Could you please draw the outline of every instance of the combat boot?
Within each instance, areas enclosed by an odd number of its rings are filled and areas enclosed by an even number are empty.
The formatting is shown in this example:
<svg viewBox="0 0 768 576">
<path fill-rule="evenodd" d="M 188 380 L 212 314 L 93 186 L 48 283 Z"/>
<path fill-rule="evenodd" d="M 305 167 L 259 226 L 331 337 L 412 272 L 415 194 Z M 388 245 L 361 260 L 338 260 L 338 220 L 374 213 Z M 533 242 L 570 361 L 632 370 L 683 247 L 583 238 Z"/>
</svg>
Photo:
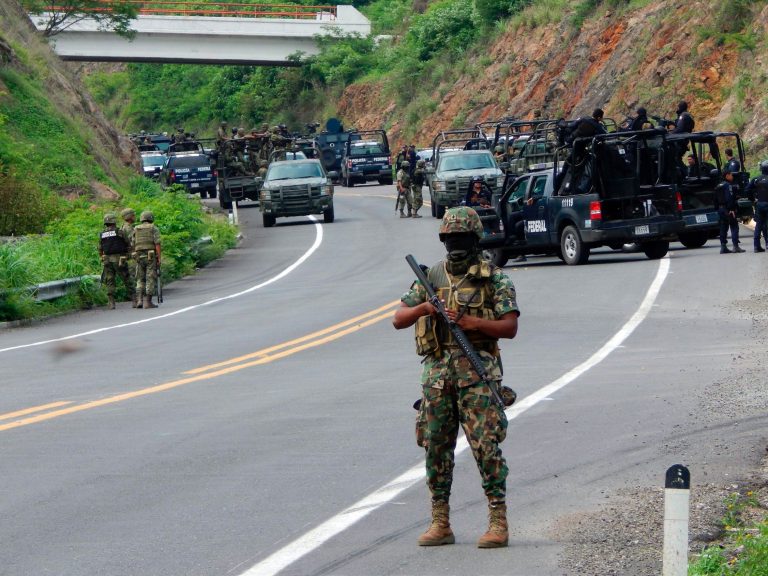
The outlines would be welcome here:
<svg viewBox="0 0 768 576">
<path fill-rule="evenodd" d="M 480 537 L 477 544 L 478 548 L 495 548 L 506 547 L 508 544 L 508 526 L 506 514 L 506 505 L 504 501 L 489 502 L 489 527 L 487 532 Z"/>
<path fill-rule="evenodd" d="M 156 306 L 152 301 L 152 296 L 150 295 L 148 296 L 144 296 L 143 303 L 143 307 L 144 309 L 157 308 L 157 304 Z"/>
<path fill-rule="evenodd" d="M 418 546 L 437 546 L 455 543 L 455 537 L 451 529 L 449 519 L 449 514 L 450 508 L 448 502 L 439 500 L 432 502 L 432 521 L 427 531 L 418 538 Z"/>
<path fill-rule="evenodd" d="M 115 309 L 115 302 L 114 295 L 110 294 L 108 296 L 108 301 L 107 308 L 111 310 Z"/>
<path fill-rule="evenodd" d="M 415 218 L 422 218 L 422 216 L 418 214 L 418 209 L 415 209 L 412 217 Z"/>
<path fill-rule="evenodd" d="M 408 217 L 401 208 L 399 215 L 400 218 L 406 218 Z"/>
<path fill-rule="evenodd" d="M 734 243 L 733 245 L 733 249 L 732 251 L 736 253 L 743 253 L 746 251 L 740 247 L 738 243 Z"/>
<path fill-rule="evenodd" d="M 720 254 L 732 253 L 731 252 L 730 248 L 729 250 L 726 244 L 721 244 Z"/>
<path fill-rule="evenodd" d="M 412 211 L 410 207 L 408 209 L 407 216 L 405 217 L 412 217 Z"/>
</svg>

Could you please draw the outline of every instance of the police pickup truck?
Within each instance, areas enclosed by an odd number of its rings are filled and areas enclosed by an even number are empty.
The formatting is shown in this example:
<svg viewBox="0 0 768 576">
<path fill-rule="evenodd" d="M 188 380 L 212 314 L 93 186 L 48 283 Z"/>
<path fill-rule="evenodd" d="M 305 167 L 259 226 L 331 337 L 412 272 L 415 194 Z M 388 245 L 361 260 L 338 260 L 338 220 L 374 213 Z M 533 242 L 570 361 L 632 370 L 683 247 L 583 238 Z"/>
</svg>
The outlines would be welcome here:
<svg viewBox="0 0 768 576">
<path fill-rule="evenodd" d="M 590 143 L 587 157 L 574 164 L 572 156 L 549 167 L 518 176 L 508 175 L 498 206 L 501 233 L 488 235 L 482 242 L 483 248 L 497 266 L 503 266 L 510 256 L 533 254 L 557 255 L 568 265 L 586 264 L 593 248 L 607 246 L 617 249 L 628 243 L 636 243 L 649 259 L 658 259 L 667 254 L 670 239 L 683 230 L 682 199 L 673 186 L 661 183 L 656 171 L 662 169 L 666 149 L 664 134 L 655 132 L 639 133 L 616 133 L 594 137 Z"/>
<path fill-rule="evenodd" d="M 350 132 L 348 139 L 344 145 L 344 150 L 341 161 L 341 176 L 345 187 L 352 187 L 356 182 L 364 183 L 371 180 L 375 180 L 380 184 L 393 184 L 392 166 L 387 136 L 384 130 Z"/>
</svg>

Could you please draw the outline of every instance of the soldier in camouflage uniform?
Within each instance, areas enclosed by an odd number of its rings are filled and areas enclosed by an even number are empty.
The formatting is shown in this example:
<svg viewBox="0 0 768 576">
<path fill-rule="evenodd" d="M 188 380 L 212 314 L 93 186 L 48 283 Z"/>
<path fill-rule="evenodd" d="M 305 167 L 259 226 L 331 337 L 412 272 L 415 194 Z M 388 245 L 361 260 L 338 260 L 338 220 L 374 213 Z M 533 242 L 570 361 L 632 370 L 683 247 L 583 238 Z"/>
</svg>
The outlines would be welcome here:
<svg viewBox="0 0 768 576">
<path fill-rule="evenodd" d="M 418 159 L 413 175 L 411 187 L 412 195 L 413 218 L 421 218 L 422 216 L 418 214 L 418 210 L 423 206 L 422 188 L 425 181 L 426 167 L 425 159 Z"/>
<path fill-rule="evenodd" d="M 106 213 L 103 219 L 105 228 L 100 234 L 99 254 L 103 265 L 102 278 L 108 294 L 108 309 L 115 309 L 115 301 L 114 296 L 116 288 L 116 276 L 120 275 L 132 300 L 134 293 L 128 270 L 128 256 L 130 245 L 130 239 L 125 237 L 122 231 L 116 229 L 117 219 L 114 213 Z"/>
<path fill-rule="evenodd" d="M 127 266 L 130 279 L 130 288 L 129 292 L 132 296 L 132 308 L 141 307 L 142 303 L 138 302 L 138 298 L 135 289 L 136 284 L 135 271 L 135 262 L 132 257 L 133 249 L 132 245 L 133 239 L 133 232 L 135 220 L 135 211 L 129 207 L 121 211 L 121 216 L 123 220 L 123 224 L 120 229 L 129 246 Z"/>
<path fill-rule="evenodd" d="M 133 256 L 136 262 L 137 292 L 142 299 L 143 308 L 147 309 L 158 307 L 151 301 L 155 290 L 157 274 L 161 260 L 161 254 L 160 233 L 157 227 L 153 224 L 154 220 L 153 212 L 143 211 L 140 217 L 141 223 L 134 228 L 133 241 Z"/>
<path fill-rule="evenodd" d="M 398 195 L 396 210 L 399 210 L 400 218 L 412 217 L 412 205 L 413 203 L 411 195 L 411 178 L 409 174 L 409 169 L 410 165 L 409 161 L 405 160 L 401 162 L 400 168 L 397 172 L 396 177 L 396 183 Z M 403 212 L 406 205 L 408 209 L 407 215 Z"/>
<path fill-rule="evenodd" d="M 265 160 L 260 160 L 259 163 L 259 168 L 256 174 L 256 176 L 262 178 L 262 180 L 265 178 L 268 170 L 268 162 Z"/>
<path fill-rule="evenodd" d="M 424 546 L 451 544 L 455 541 L 449 519 L 449 502 L 454 464 L 454 453 L 459 427 L 463 428 L 482 478 L 482 483 L 489 505 L 489 529 L 478 541 L 479 548 L 505 547 L 508 542 L 505 495 L 508 469 L 499 446 L 506 436 L 507 420 L 503 408 L 495 403 L 488 383 L 482 381 L 443 324 L 435 318 L 435 308 L 428 302 L 426 289 L 417 280 L 403 296 L 401 306 L 394 315 L 393 325 L 399 330 L 416 324 L 417 353 L 425 357 L 422 378 L 423 395 L 417 421 L 417 443 L 426 449 L 427 482 L 432 498 L 432 522 L 428 530 L 419 537 L 418 544 Z M 464 331 L 483 361 L 490 380 L 498 387 L 502 376 L 498 338 L 514 338 L 517 331 L 519 311 L 513 283 L 502 271 L 480 257 L 479 242 L 484 232 L 479 216 L 472 208 L 458 207 L 446 210 L 440 230 L 440 239 L 446 244 L 447 258 L 428 269 L 427 277 L 438 295 L 445 303 L 449 315 Z"/>
</svg>

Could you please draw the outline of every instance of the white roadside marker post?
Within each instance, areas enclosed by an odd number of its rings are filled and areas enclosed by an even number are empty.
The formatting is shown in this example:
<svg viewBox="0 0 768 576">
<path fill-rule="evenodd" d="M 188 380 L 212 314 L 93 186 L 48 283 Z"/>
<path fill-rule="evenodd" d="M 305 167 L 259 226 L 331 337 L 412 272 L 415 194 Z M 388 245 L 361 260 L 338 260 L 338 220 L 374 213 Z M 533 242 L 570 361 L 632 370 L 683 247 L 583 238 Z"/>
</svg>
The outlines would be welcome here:
<svg viewBox="0 0 768 576">
<path fill-rule="evenodd" d="M 233 222 L 235 225 L 239 225 L 238 211 L 238 207 L 237 200 L 233 200 L 232 203 Z"/>
<path fill-rule="evenodd" d="M 662 576 L 687 576 L 688 570 L 688 540 L 689 518 L 690 484 L 690 472 L 685 466 L 678 464 L 670 467 L 666 472 L 664 510 L 664 533 L 663 566 Z"/>
</svg>

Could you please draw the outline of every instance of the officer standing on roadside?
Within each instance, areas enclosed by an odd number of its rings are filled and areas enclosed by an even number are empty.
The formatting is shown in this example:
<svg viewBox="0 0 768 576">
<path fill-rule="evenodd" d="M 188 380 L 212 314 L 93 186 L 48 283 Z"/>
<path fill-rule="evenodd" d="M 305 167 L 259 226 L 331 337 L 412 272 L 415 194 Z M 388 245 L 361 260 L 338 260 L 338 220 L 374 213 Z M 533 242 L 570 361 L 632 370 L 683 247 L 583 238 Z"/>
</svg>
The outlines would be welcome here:
<svg viewBox="0 0 768 576">
<path fill-rule="evenodd" d="M 156 285 L 156 278 L 161 261 L 161 255 L 160 232 L 154 224 L 154 214 L 149 211 L 143 211 L 140 217 L 141 223 L 134 228 L 133 242 L 134 256 L 136 263 L 137 291 L 138 296 L 142 298 L 143 308 L 148 309 L 157 307 L 152 301 Z"/>
<path fill-rule="evenodd" d="M 417 541 L 422 547 L 455 543 L 448 515 L 454 464 L 454 453 L 459 427 L 463 428 L 480 472 L 489 508 L 489 527 L 476 544 L 481 548 L 505 547 L 509 543 L 505 496 L 508 469 L 499 446 L 506 436 L 507 420 L 503 408 L 495 402 L 490 385 L 499 386 L 502 374 L 498 342 L 499 338 L 514 338 L 517 332 L 519 311 L 513 283 L 502 271 L 480 257 L 479 242 L 484 232 L 479 216 L 470 207 L 457 207 L 446 210 L 439 235 L 447 250 L 447 258 L 428 269 L 426 276 L 440 299 L 444 301 L 448 314 L 463 330 L 481 358 L 490 380 L 481 380 L 444 325 L 435 318 L 435 309 L 428 301 L 426 289 L 417 281 L 403 296 L 401 306 L 395 313 L 393 324 L 397 330 L 416 325 L 417 353 L 423 356 L 422 396 L 417 423 L 417 443 L 426 450 L 427 483 L 431 493 L 432 519 L 430 527 Z"/>
<path fill-rule="evenodd" d="M 418 210 L 423 206 L 423 201 L 422 188 L 425 182 L 426 166 L 425 160 L 419 159 L 416 163 L 416 167 L 413 174 L 411 188 L 412 196 L 413 218 L 421 218 L 422 216 L 418 214 Z"/>
<path fill-rule="evenodd" d="M 755 213 L 754 250 L 756 253 L 763 252 L 768 248 L 768 160 L 763 160 L 760 164 L 761 175 L 751 180 L 746 189 L 746 193 L 755 198 Z M 766 245 L 766 249 L 761 246 L 761 234 Z"/>
<path fill-rule="evenodd" d="M 132 255 L 134 251 L 132 246 L 133 240 L 133 232 L 135 220 L 135 211 L 129 207 L 121 211 L 121 217 L 123 220 L 123 224 L 120 229 L 125 239 L 129 246 L 127 257 L 127 266 L 130 279 L 130 292 L 132 296 L 132 308 L 142 307 L 142 302 L 139 303 L 135 288 L 136 286 L 135 263 Z"/>
<path fill-rule="evenodd" d="M 121 277 L 130 297 L 134 299 L 134 291 L 128 270 L 128 255 L 130 240 L 125 238 L 122 231 L 117 229 L 117 219 L 114 213 L 106 213 L 103 218 L 104 228 L 100 235 L 99 253 L 103 265 L 102 278 L 108 294 L 108 309 L 115 309 L 115 301 L 114 296 L 116 288 L 116 274 Z"/>
<path fill-rule="evenodd" d="M 396 184 L 398 193 L 397 208 L 400 214 L 400 218 L 412 217 L 412 205 L 413 203 L 411 195 L 411 178 L 409 174 L 410 164 L 409 160 L 403 160 L 397 173 L 396 180 Z M 408 209 L 407 215 L 403 212 L 406 205 Z"/>
<path fill-rule="evenodd" d="M 727 253 L 731 253 L 727 246 L 727 234 L 730 227 L 733 252 L 740 253 L 745 251 L 739 245 L 739 225 L 736 215 L 738 207 L 738 203 L 736 195 L 732 185 L 733 181 L 733 173 L 726 169 L 723 173 L 724 181 L 718 184 L 715 189 L 714 200 L 714 207 L 718 211 L 720 228 L 720 232 L 721 254 Z"/>
</svg>

